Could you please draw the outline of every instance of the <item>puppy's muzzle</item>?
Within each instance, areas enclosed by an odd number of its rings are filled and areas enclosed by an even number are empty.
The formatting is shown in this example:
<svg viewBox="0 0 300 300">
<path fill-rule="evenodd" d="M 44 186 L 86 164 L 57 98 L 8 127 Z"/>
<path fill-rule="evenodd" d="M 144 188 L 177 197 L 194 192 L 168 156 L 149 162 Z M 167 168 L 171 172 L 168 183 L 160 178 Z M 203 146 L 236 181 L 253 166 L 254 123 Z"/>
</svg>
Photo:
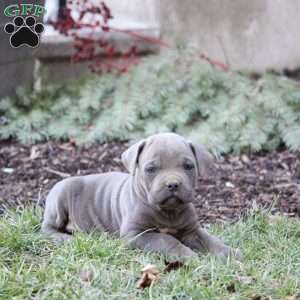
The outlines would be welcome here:
<svg viewBox="0 0 300 300">
<path fill-rule="evenodd" d="M 175 180 L 171 181 L 167 181 L 166 184 L 167 189 L 172 193 L 176 192 L 176 190 L 177 192 L 179 188 L 181 184 L 182 183 L 178 180 Z"/>
<path fill-rule="evenodd" d="M 173 207 L 183 204 L 183 201 L 179 198 L 171 196 L 167 198 L 160 202 L 160 207 Z"/>
<path fill-rule="evenodd" d="M 179 179 L 171 178 L 173 179 L 166 180 L 165 182 L 165 186 L 166 192 L 167 190 L 166 197 L 158 204 L 163 207 L 174 206 L 178 205 L 183 204 L 184 201 L 181 199 L 180 195 L 180 191 L 182 183 Z"/>
</svg>

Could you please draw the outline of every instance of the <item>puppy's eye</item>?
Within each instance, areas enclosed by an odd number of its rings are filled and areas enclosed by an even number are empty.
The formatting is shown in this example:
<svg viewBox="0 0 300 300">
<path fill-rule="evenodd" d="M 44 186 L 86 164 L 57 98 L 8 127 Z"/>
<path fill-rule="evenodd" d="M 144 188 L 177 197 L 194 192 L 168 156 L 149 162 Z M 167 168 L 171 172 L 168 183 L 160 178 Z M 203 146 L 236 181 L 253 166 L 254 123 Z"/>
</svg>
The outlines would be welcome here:
<svg viewBox="0 0 300 300">
<path fill-rule="evenodd" d="M 149 166 L 148 165 L 145 169 L 146 172 L 150 174 L 151 174 L 155 173 L 158 169 L 158 167 L 153 165 Z"/>
<path fill-rule="evenodd" d="M 185 162 L 183 165 L 183 167 L 184 169 L 189 171 L 194 169 L 195 168 L 194 164 L 189 162 Z"/>
</svg>

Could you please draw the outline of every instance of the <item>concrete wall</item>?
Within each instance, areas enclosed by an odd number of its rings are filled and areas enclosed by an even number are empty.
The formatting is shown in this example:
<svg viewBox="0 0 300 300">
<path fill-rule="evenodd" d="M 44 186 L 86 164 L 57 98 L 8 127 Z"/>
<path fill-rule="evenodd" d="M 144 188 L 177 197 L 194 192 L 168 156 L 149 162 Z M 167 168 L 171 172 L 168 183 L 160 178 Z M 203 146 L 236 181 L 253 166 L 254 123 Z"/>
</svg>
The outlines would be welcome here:
<svg viewBox="0 0 300 300">
<path fill-rule="evenodd" d="M 143 0 L 142 5 L 140 0 L 106 0 L 106 4 L 110 7 L 115 18 L 111 25 L 120 28 L 146 30 L 150 31 L 155 37 L 160 30 L 162 40 L 167 42 L 173 47 L 180 45 L 187 45 L 196 46 L 203 53 L 214 59 L 227 63 L 233 69 L 247 69 L 259 71 L 263 71 L 269 68 L 278 69 L 286 68 L 293 69 L 300 67 L 300 1 L 292 0 L 167 0 Z M 12 20 L 3 15 L 4 8 L 10 4 L 19 3 L 15 0 L 1 0 L 0 5 L 0 98 L 6 95 L 14 93 L 17 85 L 33 85 L 34 57 L 40 57 L 39 48 L 35 49 L 24 47 L 17 49 L 10 48 L 9 37 L 3 30 L 4 24 Z M 68 56 L 68 65 L 62 65 L 55 71 L 51 68 L 51 74 L 66 74 L 62 71 L 67 70 L 70 65 Z M 47 57 L 42 56 L 44 61 L 54 65 L 52 58 L 54 52 Z M 21 3 L 43 3 L 43 0 L 25 0 Z M 46 50 L 54 49 L 45 44 Z"/>
<path fill-rule="evenodd" d="M 105 2 L 110 9 L 114 18 L 110 22 L 110 26 L 116 26 L 117 28 L 134 29 L 137 27 L 141 29 L 150 29 L 159 28 L 159 22 L 160 24 L 159 15 L 159 8 L 158 4 L 160 0 L 105 0 Z M 98 0 L 89 0 L 93 1 L 100 2 Z"/>
<path fill-rule="evenodd" d="M 36 49 L 31 48 L 23 46 L 15 49 L 10 46 L 9 39 L 10 35 L 9 35 L 4 32 L 4 25 L 7 23 L 12 21 L 12 18 L 6 17 L 3 13 L 4 10 L 8 5 L 18 3 L 18 1 L 8 0 L 1 0 L 0 5 L 0 99 L 5 96 L 14 94 L 16 87 L 20 85 L 32 85 L 33 78 L 34 62 L 34 58 L 36 51 Z M 32 3 L 41 4 L 45 1 L 31 1 L 26 0 L 21 3 Z"/>
<path fill-rule="evenodd" d="M 183 44 L 196 46 L 203 53 L 214 59 L 218 59 L 229 64 L 234 69 L 247 69 L 261 71 L 270 68 L 278 69 L 287 68 L 293 69 L 300 66 L 300 1 L 292 0 L 187 0 L 162 0 L 160 4 L 160 17 L 162 38 L 173 46 Z"/>
</svg>

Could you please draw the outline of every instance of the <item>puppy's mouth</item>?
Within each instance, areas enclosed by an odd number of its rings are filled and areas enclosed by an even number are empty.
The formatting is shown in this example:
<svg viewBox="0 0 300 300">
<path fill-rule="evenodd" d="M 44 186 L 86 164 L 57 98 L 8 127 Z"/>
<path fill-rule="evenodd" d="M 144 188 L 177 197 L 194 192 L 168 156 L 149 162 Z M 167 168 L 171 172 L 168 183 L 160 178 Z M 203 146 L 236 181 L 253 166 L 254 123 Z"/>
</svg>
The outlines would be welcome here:
<svg viewBox="0 0 300 300">
<path fill-rule="evenodd" d="M 183 204 L 184 202 L 178 197 L 173 195 L 171 196 L 170 196 L 166 198 L 162 201 L 160 202 L 159 206 L 162 208 L 167 208 L 179 206 Z"/>
</svg>

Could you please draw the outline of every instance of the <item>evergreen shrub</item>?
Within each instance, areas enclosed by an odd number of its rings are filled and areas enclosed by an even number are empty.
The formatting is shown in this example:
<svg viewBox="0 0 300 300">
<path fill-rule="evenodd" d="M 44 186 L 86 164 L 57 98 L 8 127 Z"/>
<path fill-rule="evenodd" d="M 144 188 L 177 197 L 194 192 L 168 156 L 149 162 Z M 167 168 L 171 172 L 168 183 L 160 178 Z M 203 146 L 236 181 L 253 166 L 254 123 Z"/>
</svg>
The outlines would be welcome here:
<svg viewBox="0 0 300 300">
<path fill-rule="evenodd" d="M 92 75 L 82 80 L 56 85 L 48 85 L 37 91 L 27 91 L 19 89 L 16 97 L 0 100 L 0 114 L 1 118 L 0 139 L 15 138 L 25 144 L 51 139 L 68 139 L 72 137 L 79 143 L 90 143 L 96 141 L 127 140 L 140 138 L 157 132 L 172 131 L 177 132 L 204 144 L 216 154 L 232 152 L 271 150 L 282 144 L 293 150 L 300 150 L 300 88 L 299 84 L 285 77 L 266 73 L 256 80 L 245 74 L 234 72 L 225 72 L 203 61 L 195 51 L 187 50 L 167 51 L 159 56 L 148 56 L 126 74 L 114 74 Z"/>
</svg>

